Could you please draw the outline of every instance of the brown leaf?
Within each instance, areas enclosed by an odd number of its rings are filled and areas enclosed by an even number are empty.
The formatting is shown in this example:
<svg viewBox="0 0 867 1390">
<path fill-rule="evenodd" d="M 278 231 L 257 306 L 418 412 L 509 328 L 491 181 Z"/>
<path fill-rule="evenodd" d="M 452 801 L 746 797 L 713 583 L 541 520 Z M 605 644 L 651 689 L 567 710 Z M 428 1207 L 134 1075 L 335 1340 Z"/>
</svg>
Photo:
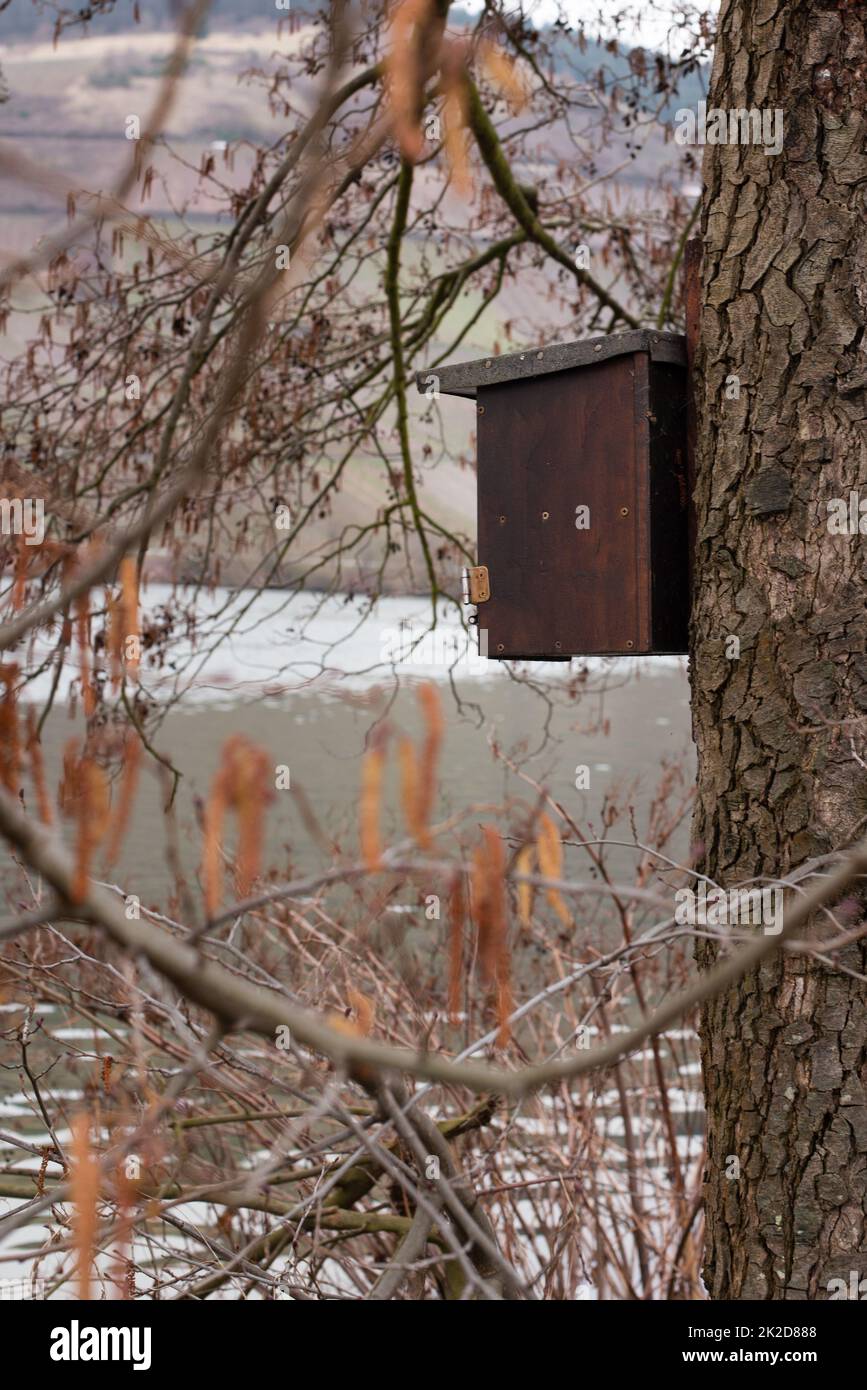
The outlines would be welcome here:
<svg viewBox="0 0 867 1390">
<path fill-rule="evenodd" d="M 385 758 L 384 738 L 379 736 L 365 754 L 362 762 L 360 798 L 359 804 L 361 857 L 366 867 L 371 871 L 378 869 L 381 862 L 380 816 Z"/>
<path fill-rule="evenodd" d="M 395 10 L 392 22 L 390 50 L 384 64 L 389 106 L 397 140 L 402 152 L 407 159 L 416 160 L 422 154 L 423 144 L 420 119 L 423 76 L 421 65 L 421 52 L 423 33 L 433 14 L 432 0 L 401 0 Z"/>
<path fill-rule="evenodd" d="M 539 863 L 541 874 L 547 878 L 562 879 L 563 857 L 562 843 L 557 828 L 549 816 L 542 814 L 539 821 L 539 832 L 537 844 Z M 546 891 L 547 899 L 564 925 L 572 925 L 572 917 L 560 893 L 555 888 L 549 887 Z"/>
<path fill-rule="evenodd" d="M 0 664 L 0 682 L 5 687 L 0 703 L 0 781 L 12 795 L 18 796 L 20 788 L 20 776 L 21 754 L 16 685 L 19 669 L 16 663 Z"/>
<path fill-rule="evenodd" d="M 417 696 L 425 721 L 426 733 L 421 755 L 418 783 L 418 799 L 417 820 L 420 828 L 419 837 L 420 843 L 426 848 L 430 843 L 428 827 L 433 808 L 437 782 L 437 767 L 444 731 L 444 721 L 439 694 L 433 682 L 426 682 L 418 687 Z"/>
<path fill-rule="evenodd" d="M 508 1017 L 512 1011 L 511 964 L 508 942 L 505 884 L 505 856 L 501 837 L 495 826 L 483 826 L 483 843 L 477 849 L 474 856 L 472 879 L 473 905 L 479 936 L 479 959 L 484 980 L 494 987 L 499 1028 L 498 1045 L 505 1045 L 509 1038 Z"/>
<path fill-rule="evenodd" d="M 517 882 L 517 893 L 519 920 L 524 927 L 529 926 L 531 921 L 533 898 L 533 885 L 526 882 Z M 530 875 L 533 869 L 534 847 L 530 844 L 523 846 L 516 857 L 515 865 L 516 873 Z"/>
<path fill-rule="evenodd" d="M 410 832 L 418 841 L 424 835 L 424 827 L 419 820 L 419 774 L 413 745 L 408 738 L 401 738 L 398 745 L 398 759 L 400 771 L 401 801 L 406 825 Z"/>
<path fill-rule="evenodd" d="M 357 1021 L 356 1031 L 362 1036 L 368 1036 L 372 1029 L 375 1013 L 374 1003 L 367 996 L 350 986 L 347 991 L 347 997 L 350 1004 L 356 1013 Z"/>
<path fill-rule="evenodd" d="M 479 53 L 481 63 L 492 81 L 508 101 L 514 113 L 518 113 L 526 107 L 528 96 L 526 86 L 519 73 L 515 62 L 508 57 L 497 43 L 489 41 L 480 46 Z"/>
<path fill-rule="evenodd" d="M 38 733 L 38 722 L 34 708 L 30 705 L 27 710 L 26 722 L 27 734 L 27 750 L 30 762 L 31 773 L 36 794 L 37 807 L 40 820 L 44 825 L 49 826 L 54 822 L 53 810 L 48 790 L 41 745 Z"/>
</svg>

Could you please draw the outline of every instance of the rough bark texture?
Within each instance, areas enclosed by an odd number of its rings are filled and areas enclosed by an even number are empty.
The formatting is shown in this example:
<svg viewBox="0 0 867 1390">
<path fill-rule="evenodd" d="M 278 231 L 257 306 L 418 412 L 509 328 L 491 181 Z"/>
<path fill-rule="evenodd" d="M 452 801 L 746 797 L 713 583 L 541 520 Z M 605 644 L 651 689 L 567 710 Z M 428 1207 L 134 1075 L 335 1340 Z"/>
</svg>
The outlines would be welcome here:
<svg viewBox="0 0 867 1390">
<path fill-rule="evenodd" d="M 756 876 L 776 877 L 851 841 L 867 822 L 867 616 L 865 611 L 867 536 L 829 534 L 827 501 L 858 491 L 867 499 L 867 8 L 859 1 L 723 0 L 709 107 L 783 109 L 785 146 L 776 157 L 748 144 L 708 146 L 705 151 L 701 338 L 698 351 L 697 542 L 692 665 L 694 732 L 699 754 L 699 789 L 694 831 L 699 868 L 728 888 Z M 867 948 L 862 941 L 839 952 L 836 969 L 794 957 L 780 958 L 704 1009 L 701 1027 L 708 1121 L 706 1284 L 716 1299 L 826 1299 L 830 1278 L 867 1277 L 867 983 L 842 969 L 867 974 Z M 740 399 L 726 399 L 726 377 L 739 377 Z M 726 1177 L 728 1155 L 740 1159 L 740 1179 Z M 727 637 L 740 638 L 740 657 L 726 656 Z M 710 965 L 714 951 L 699 946 L 700 964 Z"/>
</svg>

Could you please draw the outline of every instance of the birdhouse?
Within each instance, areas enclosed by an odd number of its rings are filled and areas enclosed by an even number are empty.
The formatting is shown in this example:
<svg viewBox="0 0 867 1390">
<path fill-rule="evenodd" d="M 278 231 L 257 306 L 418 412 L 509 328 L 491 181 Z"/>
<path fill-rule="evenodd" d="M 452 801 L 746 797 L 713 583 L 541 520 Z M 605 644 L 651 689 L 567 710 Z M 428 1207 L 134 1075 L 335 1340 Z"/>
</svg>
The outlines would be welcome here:
<svg viewBox="0 0 867 1390">
<path fill-rule="evenodd" d="M 474 402 L 477 418 L 478 564 L 464 572 L 465 600 L 475 605 L 482 652 L 492 659 L 564 660 L 575 655 L 685 653 L 689 613 L 686 347 L 682 336 L 649 331 L 635 331 L 442 367 L 417 374 L 420 393 L 462 396 Z"/>
</svg>

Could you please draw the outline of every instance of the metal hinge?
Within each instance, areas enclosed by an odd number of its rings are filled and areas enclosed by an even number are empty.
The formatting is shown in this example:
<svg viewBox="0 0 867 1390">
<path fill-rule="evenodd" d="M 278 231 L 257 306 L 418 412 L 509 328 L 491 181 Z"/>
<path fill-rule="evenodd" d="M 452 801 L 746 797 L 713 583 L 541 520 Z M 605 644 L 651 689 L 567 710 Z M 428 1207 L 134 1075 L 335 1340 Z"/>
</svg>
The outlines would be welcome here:
<svg viewBox="0 0 867 1390">
<path fill-rule="evenodd" d="M 478 604 L 488 601 L 491 596 L 488 568 L 485 566 L 465 567 L 462 572 L 463 600 L 465 604 Z"/>
</svg>

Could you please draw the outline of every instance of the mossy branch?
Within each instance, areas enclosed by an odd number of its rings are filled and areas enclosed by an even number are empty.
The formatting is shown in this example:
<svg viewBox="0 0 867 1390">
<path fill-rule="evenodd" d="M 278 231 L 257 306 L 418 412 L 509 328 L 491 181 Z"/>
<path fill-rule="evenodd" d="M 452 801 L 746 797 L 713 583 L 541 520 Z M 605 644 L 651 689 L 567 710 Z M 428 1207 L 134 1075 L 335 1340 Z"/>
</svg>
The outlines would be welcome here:
<svg viewBox="0 0 867 1390">
<path fill-rule="evenodd" d="M 573 275 L 578 283 L 586 286 L 613 315 L 612 324 L 621 321 L 633 328 L 640 327 L 639 321 L 626 309 L 588 272 L 578 267 L 566 251 L 562 249 L 541 224 L 516 180 L 490 117 L 484 107 L 477 87 L 468 76 L 466 83 L 468 121 L 483 161 L 499 194 L 529 239 L 537 244 Z"/>
</svg>

